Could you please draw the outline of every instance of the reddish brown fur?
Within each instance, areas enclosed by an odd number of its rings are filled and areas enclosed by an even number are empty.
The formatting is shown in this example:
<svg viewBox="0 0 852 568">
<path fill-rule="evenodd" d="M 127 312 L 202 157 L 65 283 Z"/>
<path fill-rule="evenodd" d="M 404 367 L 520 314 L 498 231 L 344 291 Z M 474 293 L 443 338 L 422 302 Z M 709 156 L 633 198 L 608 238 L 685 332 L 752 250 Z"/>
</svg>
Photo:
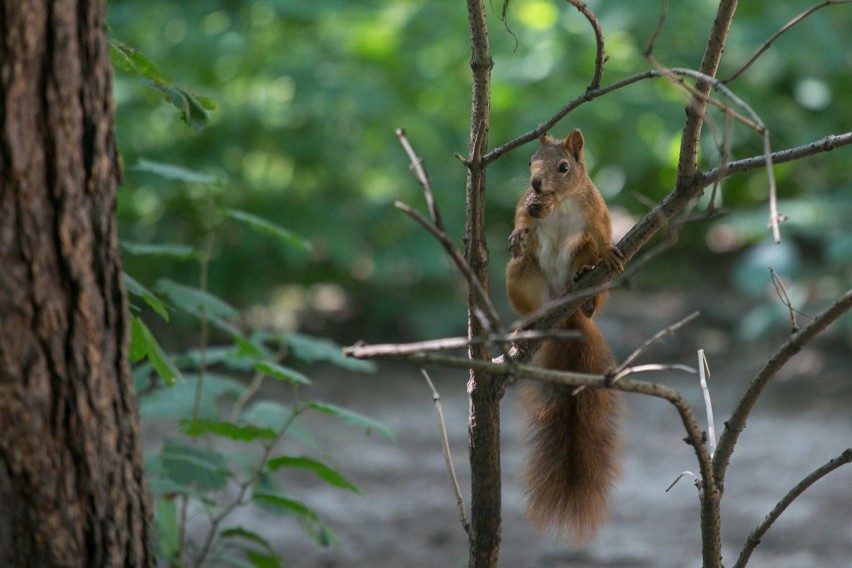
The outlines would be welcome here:
<svg viewBox="0 0 852 568">
<path fill-rule="evenodd" d="M 564 536 L 585 539 L 591 537 L 607 513 L 609 491 L 620 474 L 616 459 L 619 443 L 617 424 L 620 406 L 618 392 L 588 388 L 573 396 L 573 388 L 531 381 L 523 387 L 521 399 L 530 446 L 524 477 L 528 500 L 527 511 L 537 528 L 549 528 Z M 606 205 L 585 170 L 582 135 L 575 129 L 564 141 L 543 137 L 539 149 L 531 160 L 531 184 L 516 208 L 515 229 L 510 238 L 512 257 L 506 271 L 508 297 L 518 313 L 525 315 L 537 309 L 554 293 L 540 262 L 539 223 L 556 211 L 563 200 L 572 199 L 569 210 L 562 208 L 558 223 L 581 223 L 582 229 L 576 238 L 567 240 L 573 247 L 568 275 L 570 279 L 584 269 L 603 261 L 616 270 L 622 270 L 621 255 L 611 246 L 611 225 Z M 535 363 L 542 368 L 600 374 L 615 364 L 604 338 L 591 318 L 606 298 L 600 294 L 568 317 L 559 327 L 582 332 L 581 340 L 548 340 L 536 355 Z M 555 295 L 560 295 L 573 286 L 569 280 Z M 570 164 L 567 172 L 559 171 L 562 162 Z"/>
<path fill-rule="evenodd" d="M 530 448 L 523 477 L 528 499 L 527 512 L 537 529 L 550 529 L 564 537 L 584 540 L 593 536 L 598 525 L 607 516 L 610 491 L 620 473 L 617 457 L 619 442 L 617 422 L 621 406 L 619 393 L 610 390 L 586 388 L 576 395 L 572 395 L 573 388 L 531 381 L 522 387 L 522 403 Z M 542 346 L 536 357 L 536 364 L 544 368 L 600 374 L 615 364 L 605 341 L 593 322 L 578 310 L 566 322 L 566 329 L 579 329 L 583 334 L 583 340 L 549 341 Z"/>
</svg>

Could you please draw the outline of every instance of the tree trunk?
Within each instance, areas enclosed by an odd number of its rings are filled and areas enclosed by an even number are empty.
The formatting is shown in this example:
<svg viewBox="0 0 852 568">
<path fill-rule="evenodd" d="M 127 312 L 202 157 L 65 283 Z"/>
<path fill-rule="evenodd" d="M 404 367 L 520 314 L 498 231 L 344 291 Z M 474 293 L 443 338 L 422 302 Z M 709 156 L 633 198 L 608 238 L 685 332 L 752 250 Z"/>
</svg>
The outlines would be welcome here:
<svg viewBox="0 0 852 568">
<path fill-rule="evenodd" d="M 111 70 L 105 34 L 105 0 L 0 0 L 0 566 L 153 566 L 150 521 L 151 508 L 142 468 L 138 411 L 129 369 L 126 302 L 117 237 L 115 213 L 120 167 L 114 139 Z"/>
</svg>

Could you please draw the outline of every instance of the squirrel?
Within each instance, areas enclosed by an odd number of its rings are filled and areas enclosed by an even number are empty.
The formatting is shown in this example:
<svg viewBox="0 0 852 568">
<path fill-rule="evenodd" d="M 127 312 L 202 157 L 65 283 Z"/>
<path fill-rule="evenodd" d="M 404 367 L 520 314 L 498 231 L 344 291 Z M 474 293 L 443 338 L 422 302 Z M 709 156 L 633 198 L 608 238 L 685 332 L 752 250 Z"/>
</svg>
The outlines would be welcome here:
<svg viewBox="0 0 852 568">
<path fill-rule="evenodd" d="M 608 511 L 609 492 L 621 473 L 616 454 L 620 444 L 617 424 L 621 411 L 620 393 L 609 389 L 587 388 L 574 395 L 574 387 L 529 380 L 521 388 L 521 405 L 530 448 L 523 477 L 527 499 L 527 513 L 537 529 L 550 529 L 566 538 L 590 539 Z M 584 140 L 580 130 L 575 129 L 562 141 L 544 135 L 539 139 L 540 147 L 530 160 L 530 185 L 516 207 L 513 231 L 509 238 L 511 258 L 505 271 L 509 301 L 520 315 L 526 315 L 570 290 L 578 276 L 600 262 L 619 273 L 623 271 L 623 255 L 612 246 L 610 217 L 605 202 L 586 172 L 583 149 Z M 545 339 L 534 358 L 533 363 L 543 368 L 603 375 L 616 364 L 605 339 L 592 319 L 607 295 L 602 293 L 591 298 L 558 325 L 560 330 L 579 330 L 581 339 Z"/>
</svg>

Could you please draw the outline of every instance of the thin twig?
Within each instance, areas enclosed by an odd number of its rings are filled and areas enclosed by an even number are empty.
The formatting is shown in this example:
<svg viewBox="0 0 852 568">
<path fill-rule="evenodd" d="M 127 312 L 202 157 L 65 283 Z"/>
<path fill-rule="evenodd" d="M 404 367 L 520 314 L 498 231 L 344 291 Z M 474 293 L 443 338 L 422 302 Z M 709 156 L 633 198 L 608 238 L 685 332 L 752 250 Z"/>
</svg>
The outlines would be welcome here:
<svg viewBox="0 0 852 568">
<path fill-rule="evenodd" d="M 686 470 L 679 474 L 673 482 L 666 488 L 665 492 L 667 493 L 685 476 L 691 476 L 695 480 L 696 484 L 700 484 L 700 479 L 692 471 Z"/>
<path fill-rule="evenodd" d="M 655 334 L 638 348 L 631 353 L 613 372 L 614 377 L 618 375 L 655 344 L 667 336 L 671 335 L 676 331 L 697 318 L 701 313 L 696 311 L 675 323 L 663 329 Z"/>
<path fill-rule="evenodd" d="M 724 83 L 729 83 L 733 81 L 737 78 L 753 64 L 780 36 L 813 13 L 822 8 L 830 5 L 848 3 L 852 0 L 827 0 L 815 5 L 801 13 L 786 24 L 774 34 L 753 54 L 751 58 L 730 76 L 722 81 Z"/>
<path fill-rule="evenodd" d="M 646 372 L 658 372 L 675 370 L 682 371 L 693 374 L 697 373 L 696 369 L 682 364 L 647 364 L 645 365 L 640 365 L 625 368 L 612 375 L 611 383 L 615 383 L 619 381 L 623 378 L 634 374 Z"/>
<path fill-rule="evenodd" d="M 527 315 L 512 322 L 509 327 L 512 329 L 525 329 L 535 324 L 546 321 L 551 324 L 549 320 L 554 313 L 561 313 L 562 309 L 565 305 L 571 304 L 610 290 L 614 288 L 614 284 L 606 283 L 601 285 L 582 289 L 569 292 L 564 295 L 557 298 L 546 303 L 536 310 Z M 546 324 L 540 327 L 550 327 Z"/>
<path fill-rule="evenodd" d="M 643 80 L 660 76 L 658 72 L 651 70 L 624 79 L 605 87 L 586 91 L 581 95 L 562 107 L 548 119 L 532 130 L 493 149 L 482 157 L 484 163 L 489 164 L 508 152 L 539 138 L 550 130 L 568 114 L 583 104 L 610 93 Z"/>
<path fill-rule="evenodd" d="M 818 480 L 847 463 L 852 463 L 852 448 L 847 448 L 842 454 L 818 468 L 808 475 L 788 492 L 775 506 L 772 510 L 749 536 L 733 568 L 744 568 L 754 550 L 761 541 L 762 537 L 793 501 Z"/>
<path fill-rule="evenodd" d="M 418 182 L 422 187 L 424 192 L 424 196 L 434 225 L 443 232 L 446 232 L 434 196 L 431 185 L 430 179 L 423 165 L 423 160 L 417 156 L 406 135 L 402 128 L 396 129 L 396 135 L 409 158 L 410 162 L 410 168 L 414 174 Z"/>
<path fill-rule="evenodd" d="M 704 350 L 700 349 L 698 352 L 698 364 L 700 384 L 704 399 L 707 418 L 707 431 L 708 433 L 707 440 L 710 457 L 712 458 L 715 452 L 716 444 L 716 440 L 715 423 L 713 414 L 712 403 L 708 383 L 710 374 L 709 365 Z"/>
<path fill-rule="evenodd" d="M 771 280 L 779 297 L 784 305 L 786 306 L 789 312 L 791 324 L 791 332 L 794 333 L 800 329 L 796 317 L 796 311 L 793 307 L 787 290 L 783 281 L 774 269 L 770 268 L 770 272 Z"/>
<path fill-rule="evenodd" d="M 603 71 L 603 67 L 607 59 L 604 53 L 604 40 L 602 27 L 593 11 L 584 3 L 578 0 L 566 0 L 584 15 L 592 27 L 595 35 L 596 43 L 596 50 L 595 69 L 592 80 L 586 90 L 595 90 L 599 88 Z"/>
<path fill-rule="evenodd" d="M 732 139 L 733 117 L 730 113 L 724 113 L 725 118 L 723 130 L 722 143 L 719 148 L 719 159 L 720 167 L 724 167 L 728 163 L 730 156 Z M 715 207 L 717 194 L 721 188 L 722 180 L 717 180 L 712 187 L 708 207 L 708 211 L 716 211 Z"/>
<path fill-rule="evenodd" d="M 645 57 L 648 58 L 652 57 L 654 46 L 662 30 L 667 14 L 668 0 L 662 0 L 661 10 L 660 15 L 644 52 Z"/>
<path fill-rule="evenodd" d="M 580 332 L 575 330 L 550 330 L 546 331 L 519 331 L 508 334 L 495 334 L 484 337 L 453 337 L 409 343 L 395 344 L 374 344 L 368 345 L 358 344 L 342 349 L 346 356 L 358 359 L 379 359 L 389 355 L 401 356 L 412 354 L 451 350 L 467 348 L 473 345 L 500 344 L 508 344 L 519 341 L 535 342 L 550 339 L 577 339 L 582 336 Z"/>
<path fill-rule="evenodd" d="M 774 152 L 769 156 L 773 164 L 785 163 L 819 153 L 828 152 L 847 145 L 852 144 L 852 132 L 847 132 L 840 134 L 830 135 L 805 145 Z M 714 168 L 702 174 L 703 183 L 704 187 L 718 180 L 723 179 L 735 174 L 749 172 L 766 166 L 766 158 L 765 154 L 727 163 L 723 166 Z"/>
<path fill-rule="evenodd" d="M 457 502 L 460 518 L 463 528 L 468 535 L 470 531 L 470 524 L 467 518 L 464 501 L 458 480 L 454 468 L 440 397 L 438 392 L 426 371 L 421 368 L 421 372 L 431 389 L 438 421 L 444 456 L 449 475 L 452 483 Z"/>
<path fill-rule="evenodd" d="M 769 136 L 769 131 L 764 129 L 763 137 L 765 164 L 768 178 L 769 188 L 769 207 L 770 211 L 769 218 L 769 224 L 772 231 L 774 243 L 781 243 L 779 223 L 787 220 L 786 216 L 779 214 L 777 203 L 777 192 Z"/>
<path fill-rule="evenodd" d="M 238 421 L 243 408 L 253 395 L 258 392 L 264 381 L 265 375 L 257 371 L 253 376 L 251 381 L 248 386 L 237 399 L 232 407 L 229 420 L 234 423 Z"/>
<path fill-rule="evenodd" d="M 237 495 L 232 501 L 219 510 L 217 514 L 210 519 L 211 525 L 205 537 L 193 567 L 198 568 L 202 567 L 216 537 L 219 526 L 232 511 L 243 504 L 243 500 L 250 489 L 262 476 L 274 446 L 284 435 L 301 411 L 297 405 L 276 434 L 275 439 L 271 440 L 266 445 L 258 463 L 257 469 L 247 479 L 240 483 Z"/>
<path fill-rule="evenodd" d="M 431 233 L 440 243 L 467 281 L 474 293 L 478 303 L 484 310 L 493 331 L 499 331 L 501 327 L 499 317 L 488 295 L 471 267 L 446 233 L 427 219 L 421 214 L 403 202 L 397 201 L 395 206 L 413 218 Z"/>
</svg>

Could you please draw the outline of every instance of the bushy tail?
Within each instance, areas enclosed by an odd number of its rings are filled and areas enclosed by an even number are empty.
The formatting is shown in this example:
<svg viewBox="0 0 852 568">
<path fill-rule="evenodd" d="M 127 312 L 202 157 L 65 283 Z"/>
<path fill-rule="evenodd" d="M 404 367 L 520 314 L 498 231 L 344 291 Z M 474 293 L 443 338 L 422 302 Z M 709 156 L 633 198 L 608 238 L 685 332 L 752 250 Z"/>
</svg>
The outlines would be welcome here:
<svg viewBox="0 0 852 568">
<path fill-rule="evenodd" d="M 620 473 L 617 457 L 619 438 L 617 423 L 621 408 L 619 393 L 611 390 L 585 388 L 576 395 L 572 394 L 573 388 L 531 381 L 522 388 L 521 398 L 530 449 L 524 474 L 524 484 L 528 495 L 527 512 L 537 529 L 549 529 L 562 536 L 581 540 L 591 538 L 608 511 L 609 493 Z M 607 345 L 595 324 L 578 311 L 567 322 L 566 329 L 580 329 L 584 339 L 563 341 L 550 340 L 543 345 L 536 357 L 536 363 L 543 368 L 600 374 L 613 365 L 614 361 Z"/>
</svg>

